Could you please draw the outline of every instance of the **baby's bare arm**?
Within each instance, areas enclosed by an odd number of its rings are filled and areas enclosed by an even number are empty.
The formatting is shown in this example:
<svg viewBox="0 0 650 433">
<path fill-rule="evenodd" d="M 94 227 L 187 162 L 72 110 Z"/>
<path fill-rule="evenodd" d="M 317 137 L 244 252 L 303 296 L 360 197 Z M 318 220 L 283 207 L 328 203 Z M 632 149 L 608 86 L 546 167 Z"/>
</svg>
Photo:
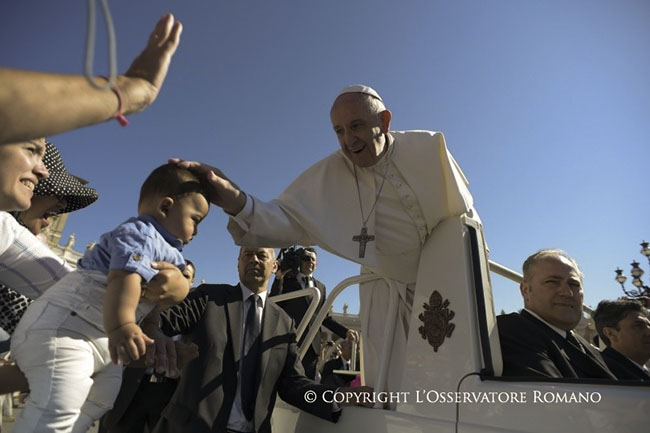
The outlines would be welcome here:
<svg viewBox="0 0 650 433">
<path fill-rule="evenodd" d="M 188 294 L 190 287 L 190 283 L 183 275 L 179 268 L 172 264 L 167 262 L 151 262 L 152 268 L 159 271 L 147 284 L 142 286 L 141 301 L 151 303 L 168 306 L 180 303 Z"/>
<path fill-rule="evenodd" d="M 137 359 L 145 353 L 147 345 L 152 344 L 153 340 L 146 336 L 136 324 L 136 310 L 141 296 L 141 278 L 139 274 L 118 270 L 113 270 L 108 273 L 107 289 L 104 301 L 104 327 L 109 339 L 109 349 L 112 361 L 116 363 L 127 354 L 130 359 Z"/>
</svg>

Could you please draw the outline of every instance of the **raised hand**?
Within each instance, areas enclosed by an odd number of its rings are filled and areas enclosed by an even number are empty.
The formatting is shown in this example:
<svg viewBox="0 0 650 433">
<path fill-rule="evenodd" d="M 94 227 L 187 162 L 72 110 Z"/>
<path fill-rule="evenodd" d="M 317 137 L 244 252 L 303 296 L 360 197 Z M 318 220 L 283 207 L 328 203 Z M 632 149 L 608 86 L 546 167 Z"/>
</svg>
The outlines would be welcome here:
<svg viewBox="0 0 650 433">
<path fill-rule="evenodd" d="M 153 102 L 156 98 L 166 77 L 171 60 L 179 44 L 182 30 L 182 25 L 179 21 L 175 21 L 173 15 L 168 13 L 159 20 L 149 38 L 146 47 L 132 63 L 124 76 L 126 80 L 117 82 L 121 89 L 125 92 L 128 103 L 125 107 L 125 113 L 140 111 Z"/>
</svg>

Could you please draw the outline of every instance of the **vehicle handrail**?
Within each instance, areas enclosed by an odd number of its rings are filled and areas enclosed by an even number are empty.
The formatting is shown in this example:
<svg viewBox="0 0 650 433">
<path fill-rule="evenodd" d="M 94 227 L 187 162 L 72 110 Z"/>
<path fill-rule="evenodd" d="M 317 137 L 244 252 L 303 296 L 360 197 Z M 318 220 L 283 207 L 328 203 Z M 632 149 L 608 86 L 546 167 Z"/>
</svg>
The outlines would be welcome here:
<svg viewBox="0 0 650 433">
<path fill-rule="evenodd" d="M 389 286 L 392 295 L 389 306 L 389 319 L 385 325 L 384 333 L 387 342 L 392 342 L 395 329 L 397 302 L 399 294 L 392 281 L 384 277 L 374 274 L 363 274 L 350 277 L 343 280 L 333 288 L 329 296 L 325 299 L 324 303 L 314 321 L 312 326 L 306 336 L 299 353 L 301 359 L 303 358 L 311 342 L 315 337 L 337 296 L 346 288 L 351 285 L 369 282 L 380 279 L 384 279 Z M 382 390 L 385 385 L 388 362 L 388 355 L 391 344 L 386 343 L 384 346 L 379 369 L 375 388 L 376 392 Z M 361 364 L 362 378 L 364 368 Z M 363 356 L 361 362 L 363 363 Z"/>
<path fill-rule="evenodd" d="M 489 260 L 489 267 L 490 271 L 495 273 L 514 282 L 519 283 L 523 282 L 523 275 L 496 262 Z"/>
<path fill-rule="evenodd" d="M 306 312 L 297 328 L 296 335 L 296 340 L 299 341 L 307 327 L 317 308 L 320 301 L 321 294 L 317 287 L 312 287 L 290 292 L 284 293 L 270 297 L 275 303 L 297 298 L 312 295 L 312 299 Z"/>
<path fill-rule="evenodd" d="M 343 280 L 333 288 L 329 295 L 325 300 L 323 305 L 318 314 L 314 320 L 313 325 L 305 338 L 305 343 L 311 343 L 318 331 L 333 304 L 334 299 L 346 288 L 351 285 L 367 282 L 382 278 L 380 276 L 373 274 L 364 274 L 350 277 Z M 299 353 L 301 360 L 304 356 L 308 348 L 308 344 L 303 344 Z"/>
</svg>

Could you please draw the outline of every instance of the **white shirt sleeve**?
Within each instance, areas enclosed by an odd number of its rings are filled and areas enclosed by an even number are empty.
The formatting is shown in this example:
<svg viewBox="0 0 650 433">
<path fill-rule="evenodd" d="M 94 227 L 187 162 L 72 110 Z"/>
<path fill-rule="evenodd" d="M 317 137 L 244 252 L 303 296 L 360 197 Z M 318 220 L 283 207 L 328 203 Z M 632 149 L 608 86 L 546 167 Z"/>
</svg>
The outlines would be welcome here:
<svg viewBox="0 0 650 433">
<path fill-rule="evenodd" d="M 232 220 L 240 226 L 242 230 L 247 231 L 249 230 L 249 224 L 246 222 L 252 217 L 254 209 L 253 200 L 251 196 L 244 192 L 246 196 L 246 200 L 245 205 L 242 209 L 237 215 L 231 216 Z"/>
<path fill-rule="evenodd" d="M 34 299 L 41 295 L 44 291 L 72 270 L 66 263 L 30 232 L 19 224 L 8 212 L 0 212 L 0 283 L 4 284 L 21 294 L 30 298 Z"/>
</svg>

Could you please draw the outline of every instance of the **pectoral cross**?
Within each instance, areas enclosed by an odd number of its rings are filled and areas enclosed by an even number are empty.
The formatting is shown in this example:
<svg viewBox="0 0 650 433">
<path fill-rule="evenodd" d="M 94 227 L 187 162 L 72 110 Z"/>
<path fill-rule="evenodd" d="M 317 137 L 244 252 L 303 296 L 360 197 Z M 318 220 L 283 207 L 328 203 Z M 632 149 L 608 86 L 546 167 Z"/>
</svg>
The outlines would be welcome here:
<svg viewBox="0 0 650 433">
<path fill-rule="evenodd" d="M 360 233 L 361 234 L 353 236 L 352 240 L 359 243 L 359 258 L 364 258 L 365 256 L 366 244 L 371 241 L 375 240 L 375 235 L 368 235 L 367 227 L 363 226 Z"/>
</svg>

